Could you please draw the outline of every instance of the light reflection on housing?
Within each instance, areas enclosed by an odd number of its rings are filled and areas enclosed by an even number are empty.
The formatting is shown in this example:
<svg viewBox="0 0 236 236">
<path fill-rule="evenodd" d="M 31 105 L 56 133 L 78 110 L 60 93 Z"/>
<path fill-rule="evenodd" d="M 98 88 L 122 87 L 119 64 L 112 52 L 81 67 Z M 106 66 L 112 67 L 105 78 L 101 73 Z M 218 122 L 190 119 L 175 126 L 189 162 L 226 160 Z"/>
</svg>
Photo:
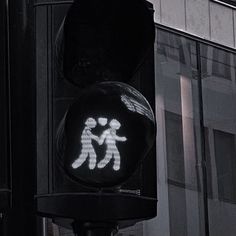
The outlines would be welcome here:
<svg viewBox="0 0 236 236">
<path fill-rule="evenodd" d="M 130 111 L 135 112 L 136 112 L 147 117 L 151 120 L 153 121 L 154 117 L 152 111 L 147 108 L 147 107 L 140 103 L 136 100 L 131 97 L 130 97 L 126 95 L 121 95 L 121 100 L 126 106 Z"/>
</svg>

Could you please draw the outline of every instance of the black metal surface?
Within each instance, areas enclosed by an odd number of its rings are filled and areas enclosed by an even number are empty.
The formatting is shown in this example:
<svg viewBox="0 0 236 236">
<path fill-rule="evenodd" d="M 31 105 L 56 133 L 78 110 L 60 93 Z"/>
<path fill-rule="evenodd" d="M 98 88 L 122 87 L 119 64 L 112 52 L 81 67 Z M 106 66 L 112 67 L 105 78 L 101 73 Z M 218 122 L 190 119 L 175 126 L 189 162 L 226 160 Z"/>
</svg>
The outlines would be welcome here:
<svg viewBox="0 0 236 236">
<path fill-rule="evenodd" d="M 37 235 L 36 218 L 34 210 L 34 198 L 33 200 L 35 185 L 35 143 L 35 104 L 34 59 L 34 36 L 33 27 L 34 19 L 32 1 L 22 0 L 20 1 L 8 1 L 9 13 L 9 46 L 10 56 L 9 60 L 10 66 L 10 73 L 11 111 L 11 136 L 12 158 L 12 208 L 9 212 L 7 220 L 7 236 L 19 235 L 30 236 Z"/>
<path fill-rule="evenodd" d="M 84 194 L 88 196 L 99 193 L 101 188 L 91 187 L 83 183 L 79 183 L 73 180 L 65 171 L 59 163 L 59 158 L 57 146 L 57 138 L 60 123 L 69 107 L 77 100 L 82 93 L 82 89 L 65 79 L 61 72 L 60 61 L 62 54 L 60 54 L 60 46 L 62 41 L 60 35 L 62 23 L 70 5 L 64 2 L 60 5 L 51 3 L 35 5 L 36 57 L 36 76 L 37 98 L 36 105 L 37 143 L 37 193 L 35 197 L 37 204 L 37 210 L 40 214 L 57 219 L 56 222 L 60 222 L 64 221 L 60 217 L 67 217 L 76 216 L 82 220 L 85 215 L 85 204 L 80 205 L 83 199 L 74 195 Z M 117 188 L 106 188 L 101 195 L 105 197 L 109 193 L 118 194 L 119 197 L 108 200 L 108 205 L 103 200 L 103 209 L 109 209 L 112 204 L 121 209 L 127 208 L 130 212 L 127 217 L 131 216 L 136 219 L 133 223 L 146 218 L 154 217 L 156 213 L 156 154 L 154 145 L 145 160 L 131 178 L 130 178 Z M 144 95 L 150 104 L 153 110 L 155 110 L 155 99 L 153 45 L 150 48 L 143 62 L 138 68 L 134 76 L 130 78 L 128 84 L 135 88 Z M 127 219 L 124 214 L 117 213 L 116 219 L 126 221 Z M 89 206 L 89 201 L 86 205 L 93 213 L 93 208 Z M 125 197 L 128 192 L 133 197 L 127 198 Z M 92 203 L 93 199 L 89 196 L 88 200 Z M 112 207 L 109 216 L 112 216 Z M 99 199 L 97 194 L 95 202 Z M 67 206 L 70 201 L 71 205 Z M 134 200 L 134 204 L 130 203 Z"/>
<path fill-rule="evenodd" d="M 83 236 L 111 236 L 117 233 L 117 224 L 115 223 L 92 223 L 88 222 L 84 223 L 78 222 L 74 222 L 73 225 L 73 229 L 76 235 Z"/>
<path fill-rule="evenodd" d="M 144 0 L 118 0 L 77 0 L 70 7 L 63 23 L 63 43 L 62 47 L 63 61 L 63 74 L 67 80 L 79 86 L 85 87 L 96 82 L 109 81 L 113 81 L 128 82 L 140 64 L 142 64 L 149 50 L 153 44 L 155 35 L 154 24 L 151 13 L 148 8 Z"/>
<path fill-rule="evenodd" d="M 207 176 L 207 169 L 206 162 L 207 164 L 206 153 L 206 143 L 205 134 L 204 119 L 203 94 L 202 79 L 203 81 L 202 75 L 202 71 L 201 52 L 200 45 L 198 42 L 196 45 L 197 51 L 197 55 L 198 75 L 198 83 L 199 103 L 199 108 L 200 106 L 199 112 L 200 122 L 201 148 L 201 154 L 202 158 L 201 163 L 202 172 L 203 184 L 203 188 L 202 193 L 203 191 L 204 216 L 205 232 L 206 236 L 210 235 L 209 228 L 209 222 L 208 203 L 208 195 Z"/>
<path fill-rule="evenodd" d="M 0 213 L 0 235 L 3 236 L 7 236 L 7 230 L 6 232 L 7 226 L 7 215 L 6 215 L 2 213 Z"/>
<path fill-rule="evenodd" d="M 0 78 L 1 76 L 0 85 L 0 103 L 1 107 L 0 126 L 1 133 L 0 138 L 0 154 L 1 152 L 0 159 L 0 212 L 6 211 L 10 206 L 11 189 L 10 172 L 11 174 L 10 165 L 10 129 L 9 108 L 10 110 L 9 103 L 9 69 L 8 60 L 9 56 L 8 47 L 8 16 L 7 12 L 8 10 L 7 5 L 7 1 L 0 1 L 0 31 L 1 35 L 0 40 Z"/>
<path fill-rule="evenodd" d="M 81 193 L 75 194 L 70 193 L 66 194 L 58 194 L 38 196 L 36 202 L 37 200 L 37 207 L 39 214 L 45 215 L 49 217 L 55 217 L 70 218 L 74 219 L 78 221 L 89 222 L 113 222 L 125 220 L 129 220 L 133 219 L 140 220 L 155 217 L 156 213 L 157 203 L 156 199 L 142 197 L 125 194 L 93 193 Z"/>
<path fill-rule="evenodd" d="M 39 6 L 54 5 L 59 5 L 66 4 L 70 4 L 74 2 L 74 0 L 34 0 L 34 6 Z"/>
<path fill-rule="evenodd" d="M 11 192 L 12 191 L 8 190 L 1 189 L 0 192 L 0 212 L 2 212 L 2 213 L 7 211 L 8 210 L 9 210 L 11 203 Z"/>
</svg>

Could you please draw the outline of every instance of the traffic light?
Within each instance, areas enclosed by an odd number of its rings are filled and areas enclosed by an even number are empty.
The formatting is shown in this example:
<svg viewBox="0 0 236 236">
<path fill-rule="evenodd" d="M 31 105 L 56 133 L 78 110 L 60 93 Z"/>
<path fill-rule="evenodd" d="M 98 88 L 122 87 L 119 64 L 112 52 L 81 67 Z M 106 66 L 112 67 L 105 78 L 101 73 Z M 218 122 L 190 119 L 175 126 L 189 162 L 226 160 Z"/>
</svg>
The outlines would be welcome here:
<svg viewBox="0 0 236 236">
<path fill-rule="evenodd" d="M 121 184 L 132 176 L 142 160 L 150 150 L 153 144 L 155 137 L 155 120 L 153 112 L 146 99 L 134 88 L 126 84 L 118 82 L 104 82 L 95 85 L 78 98 L 67 110 L 65 118 L 63 118 L 61 127 L 65 132 L 59 132 L 64 138 L 58 137 L 64 147 L 64 151 L 61 155 L 62 167 L 64 167 L 67 174 L 82 184 L 99 188 L 112 187 Z"/>
<path fill-rule="evenodd" d="M 104 224 L 109 228 L 122 227 L 156 216 L 156 173 L 155 142 L 156 128 L 154 111 L 155 107 L 155 101 L 153 57 L 153 46 L 155 34 L 152 12 L 152 4 L 142 0 L 78 0 L 73 3 L 69 1 L 45 3 L 37 3 L 35 8 L 36 34 L 37 130 L 37 193 L 35 197 L 39 214 L 53 218 L 56 223 L 66 225 L 71 225 L 76 232 L 81 232 L 86 228 L 104 228 Z"/>
<path fill-rule="evenodd" d="M 0 127 L 1 132 L 0 139 L 0 154 L 1 152 L 0 159 L 0 213 L 5 212 L 10 206 L 11 193 L 10 176 L 10 139 L 9 134 L 10 136 L 9 108 L 10 110 L 9 103 L 9 92 L 8 69 L 8 52 L 7 48 L 8 38 L 7 34 L 8 30 L 7 23 L 6 2 L 1 0 L 0 7 L 0 30 L 1 34 L 0 41 L 0 79 L 1 77 L 0 84 L 0 102 L 1 106 Z"/>
</svg>

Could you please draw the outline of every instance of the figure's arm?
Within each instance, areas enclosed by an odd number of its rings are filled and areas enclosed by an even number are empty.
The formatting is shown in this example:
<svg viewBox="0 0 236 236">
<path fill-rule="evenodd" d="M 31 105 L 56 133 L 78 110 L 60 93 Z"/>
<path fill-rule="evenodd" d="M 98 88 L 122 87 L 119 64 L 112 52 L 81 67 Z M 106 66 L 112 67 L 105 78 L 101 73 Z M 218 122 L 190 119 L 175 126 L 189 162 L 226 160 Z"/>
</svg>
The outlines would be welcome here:
<svg viewBox="0 0 236 236">
<path fill-rule="evenodd" d="M 95 140 L 95 141 L 99 142 L 99 140 L 98 136 L 97 136 L 93 134 L 92 133 L 89 129 L 87 132 L 87 133 L 91 139 Z"/>
<path fill-rule="evenodd" d="M 115 140 L 124 142 L 128 140 L 127 139 L 126 137 L 120 137 L 116 135 L 115 136 Z"/>
<path fill-rule="evenodd" d="M 91 139 L 92 139 L 99 143 L 99 137 L 95 135 L 91 134 Z"/>
<path fill-rule="evenodd" d="M 102 145 L 103 144 L 105 139 L 107 135 L 107 133 L 105 130 L 99 139 L 98 143 L 100 144 L 98 145 Z"/>
</svg>

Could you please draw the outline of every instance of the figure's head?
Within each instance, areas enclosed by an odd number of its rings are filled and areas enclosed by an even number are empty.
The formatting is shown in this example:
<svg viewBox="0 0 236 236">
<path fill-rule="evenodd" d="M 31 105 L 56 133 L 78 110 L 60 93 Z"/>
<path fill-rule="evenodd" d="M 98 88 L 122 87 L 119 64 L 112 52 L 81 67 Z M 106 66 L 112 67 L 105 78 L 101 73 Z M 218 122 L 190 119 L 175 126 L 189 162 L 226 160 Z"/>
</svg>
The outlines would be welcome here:
<svg viewBox="0 0 236 236">
<path fill-rule="evenodd" d="M 87 127 L 88 126 L 89 128 L 93 128 L 96 127 L 97 123 L 95 119 L 91 118 L 88 118 L 85 123 Z"/>
<path fill-rule="evenodd" d="M 99 118 L 98 117 L 98 122 L 101 126 L 105 126 L 107 123 L 107 118 L 101 118 L 103 117 Z"/>
<path fill-rule="evenodd" d="M 111 128 L 118 130 L 119 129 L 121 125 L 119 121 L 115 119 L 112 119 L 110 123 L 109 124 Z"/>
</svg>

